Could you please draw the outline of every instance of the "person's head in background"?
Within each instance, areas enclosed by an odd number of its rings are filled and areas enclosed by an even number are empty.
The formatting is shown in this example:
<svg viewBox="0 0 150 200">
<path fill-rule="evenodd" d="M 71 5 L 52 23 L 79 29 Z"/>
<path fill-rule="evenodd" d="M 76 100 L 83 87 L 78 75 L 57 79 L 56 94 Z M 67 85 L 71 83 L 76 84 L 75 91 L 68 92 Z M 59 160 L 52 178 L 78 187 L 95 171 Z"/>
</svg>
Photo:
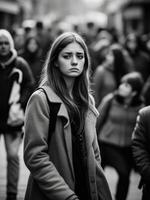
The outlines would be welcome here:
<svg viewBox="0 0 150 200">
<path fill-rule="evenodd" d="M 44 29 L 44 23 L 41 21 L 37 21 L 35 24 L 35 29 L 37 33 L 39 33 L 43 31 Z"/>
<path fill-rule="evenodd" d="M 131 33 L 129 34 L 128 34 L 125 40 L 125 42 L 124 46 L 127 50 L 131 56 L 136 54 L 138 52 L 142 50 L 142 42 L 140 36 L 135 33 Z"/>
<path fill-rule="evenodd" d="M 30 36 L 32 37 L 28 37 L 25 43 L 25 51 L 26 51 L 32 54 L 38 52 L 41 48 L 40 44 L 38 40 L 35 36 Z"/>
<path fill-rule="evenodd" d="M 137 105 L 140 101 L 141 103 L 142 98 L 141 93 L 143 88 L 144 82 L 142 77 L 140 73 L 136 72 L 130 72 L 122 77 L 121 80 L 120 84 L 117 90 L 117 95 L 123 100 L 127 102 L 131 105 Z"/>
<path fill-rule="evenodd" d="M 4 29 L 0 29 L 0 62 L 3 63 L 7 62 L 10 57 L 12 56 L 14 59 L 17 55 L 17 53 L 15 49 L 14 48 L 14 41 L 9 31 L 8 31 Z"/>
<path fill-rule="evenodd" d="M 52 45 L 47 57 L 43 71 L 43 75 L 41 77 L 41 84 L 47 82 L 50 86 L 56 93 L 64 102 L 71 114 L 71 110 L 78 110 L 77 105 L 82 108 L 82 110 L 86 111 L 88 107 L 89 97 L 88 93 L 89 91 L 89 73 L 90 61 L 87 46 L 82 38 L 79 34 L 72 32 L 65 32 L 56 38 Z"/>
<path fill-rule="evenodd" d="M 93 47 L 97 61 L 96 65 L 97 64 L 96 68 L 99 64 L 100 65 L 105 61 L 106 57 L 108 54 L 110 46 L 110 42 L 106 39 L 104 39 L 99 41 L 93 46 L 95 47 Z"/>
</svg>

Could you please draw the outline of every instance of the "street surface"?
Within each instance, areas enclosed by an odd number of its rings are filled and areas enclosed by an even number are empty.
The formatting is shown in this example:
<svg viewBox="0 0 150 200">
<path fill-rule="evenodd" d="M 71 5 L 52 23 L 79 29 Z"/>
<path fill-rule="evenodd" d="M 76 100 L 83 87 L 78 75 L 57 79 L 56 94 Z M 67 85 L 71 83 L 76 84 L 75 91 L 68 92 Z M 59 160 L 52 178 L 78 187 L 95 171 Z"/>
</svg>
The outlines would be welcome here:
<svg viewBox="0 0 150 200">
<path fill-rule="evenodd" d="M 6 153 L 5 153 L 3 137 L 1 137 L 0 140 L 0 200 L 5 200 L 6 184 Z M 19 154 L 20 156 L 20 168 L 21 166 L 20 172 L 19 189 L 18 200 L 23 200 L 24 195 L 28 177 L 29 173 L 29 172 L 25 166 L 24 162 L 23 161 L 23 143 L 20 148 Z M 141 190 L 138 190 L 137 186 L 140 178 L 139 175 L 134 172 L 132 172 L 131 179 L 131 183 L 129 192 L 127 200 L 141 200 Z M 111 168 L 106 168 L 105 173 L 113 196 L 114 198 L 116 183 L 117 179 L 117 175 L 115 171 Z"/>
</svg>

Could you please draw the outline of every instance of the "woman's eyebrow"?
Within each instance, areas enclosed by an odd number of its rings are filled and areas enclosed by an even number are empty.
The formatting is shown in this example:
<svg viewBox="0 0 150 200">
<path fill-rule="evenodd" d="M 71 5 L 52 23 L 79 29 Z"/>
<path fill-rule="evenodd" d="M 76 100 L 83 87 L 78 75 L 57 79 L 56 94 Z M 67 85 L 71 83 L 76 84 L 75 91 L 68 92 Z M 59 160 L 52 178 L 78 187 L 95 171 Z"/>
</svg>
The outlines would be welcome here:
<svg viewBox="0 0 150 200">
<path fill-rule="evenodd" d="M 77 52 L 77 54 L 84 54 L 84 52 Z"/>
<path fill-rule="evenodd" d="M 73 54 L 73 52 L 67 51 L 62 53 L 65 54 L 69 54 L 69 55 Z M 74 52 L 79 55 L 79 54 L 82 55 L 85 53 L 83 52 Z"/>
</svg>

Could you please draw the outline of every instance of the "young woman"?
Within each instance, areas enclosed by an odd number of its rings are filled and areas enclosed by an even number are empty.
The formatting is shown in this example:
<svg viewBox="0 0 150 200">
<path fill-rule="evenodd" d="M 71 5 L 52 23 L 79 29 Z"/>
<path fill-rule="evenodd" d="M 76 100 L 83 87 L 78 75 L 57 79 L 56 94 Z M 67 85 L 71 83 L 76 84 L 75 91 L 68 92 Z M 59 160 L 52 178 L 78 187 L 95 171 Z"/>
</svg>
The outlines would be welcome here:
<svg viewBox="0 0 150 200">
<path fill-rule="evenodd" d="M 137 72 L 132 72 L 127 74 L 122 77 L 121 82 L 117 90 L 113 93 L 106 95 L 103 99 L 98 109 L 99 113 L 100 113 L 99 117 L 97 121 L 97 126 L 98 138 L 100 146 L 102 158 L 102 167 L 110 166 L 114 168 L 118 174 L 119 178 L 118 180 L 116 193 L 115 198 L 117 200 L 125 200 L 127 196 L 128 192 L 131 171 L 134 167 L 134 165 L 131 150 L 131 138 L 133 130 L 135 125 L 136 119 L 139 109 L 144 106 L 143 98 L 141 96 L 141 91 L 144 83 L 141 75 Z"/>
<path fill-rule="evenodd" d="M 52 125 L 52 114 L 43 90 L 38 90 L 34 92 L 29 101 L 26 112 L 24 150 L 24 159 L 27 166 L 31 173 L 28 184 L 26 193 L 25 200 L 45 200 L 49 199 L 62 200 L 76 200 L 74 199 L 87 200 L 107 200 L 111 199 L 111 194 L 100 163 L 101 158 L 100 157 L 98 143 L 97 143 L 95 126 L 98 113 L 93 104 L 93 100 L 89 93 L 88 73 L 89 71 L 89 56 L 87 47 L 83 40 L 77 33 L 67 32 L 58 37 L 54 42 L 50 50 L 46 61 L 43 75 L 41 78 L 41 82 L 40 87 L 44 88 L 50 102 L 52 102 L 55 108 L 55 103 L 59 103 L 60 107 L 57 115 L 55 129 L 53 133 L 49 132 L 50 128 Z"/>
</svg>

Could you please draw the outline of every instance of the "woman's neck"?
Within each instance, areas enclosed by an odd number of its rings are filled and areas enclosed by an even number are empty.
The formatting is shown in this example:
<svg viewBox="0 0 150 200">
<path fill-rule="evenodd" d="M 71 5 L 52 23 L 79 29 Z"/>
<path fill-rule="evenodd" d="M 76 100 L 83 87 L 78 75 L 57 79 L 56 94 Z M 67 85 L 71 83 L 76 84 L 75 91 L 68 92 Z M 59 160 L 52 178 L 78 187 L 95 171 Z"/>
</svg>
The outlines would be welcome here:
<svg viewBox="0 0 150 200">
<path fill-rule="evenodd" d="M 72 78 L 68 77 L 70 78 L 66 77 L 68 78 L 65 77 L 66 86 L 67 86 L 70 97 L 73 98 L 72 92 L 74 84 L 75 79 L 71 77 Z"/>
<path fill-rule="evenodd" d="M 124 104 L 127 106 L 129 106 L 131 103 L 133 97 L 131 96 L 124 98 Z"/>
</svg>

